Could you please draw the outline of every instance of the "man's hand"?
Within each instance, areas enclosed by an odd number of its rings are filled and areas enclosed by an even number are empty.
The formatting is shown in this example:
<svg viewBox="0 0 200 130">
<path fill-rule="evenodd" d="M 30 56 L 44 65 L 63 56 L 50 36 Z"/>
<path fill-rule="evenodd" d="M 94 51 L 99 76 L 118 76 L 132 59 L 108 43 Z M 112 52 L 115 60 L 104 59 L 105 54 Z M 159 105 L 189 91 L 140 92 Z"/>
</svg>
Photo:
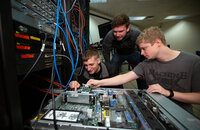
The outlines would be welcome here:
<svg viewBox="0 0 200 130">
<path fill-rule="evenodd" d="M 191 92 L 185 93 L 187 92 L 181 92 L 173 91 L 174 93 L 173 99 L 181 102 L 193 104 L 200 104 L 200 92 Z M 165 89 L 161 86 L 158 84 L 152 84 L 154 85 L 149 85 L 149 89 L 148 87 L 147 92 L 152 93 L 156 92 L 168 97 L 170 95 L 170 91 Z"/>
<path fill-rule="evenodd" d="M 90 79 L 87 83 L 88 86 L 93 86 L 91 87 L 96 88 L 100 87 L 100 85 L 98 81 L 100 80 L 98 80 Z"/>
<path fill-rule="evenodd" d="M 70 88 L 74 89 L 73 88 L 75 89 L 76 92 L 78 90 L 76 89 L 80 87 L 80 84 L 76 81 L 71 81 L 69 84 Z"/>
<path fill-rule="evenodd" d="M 164 89 L 163 87 L 158 84 L 152 84 L 154 85 L 149 85 L 149 89 L 148 87 L 147 92 L 151 93 L 155 93 L 156 92 L 161 94 L 165 96 L 169 96 L 170 94 L 169 90 Z"/>
</svg>

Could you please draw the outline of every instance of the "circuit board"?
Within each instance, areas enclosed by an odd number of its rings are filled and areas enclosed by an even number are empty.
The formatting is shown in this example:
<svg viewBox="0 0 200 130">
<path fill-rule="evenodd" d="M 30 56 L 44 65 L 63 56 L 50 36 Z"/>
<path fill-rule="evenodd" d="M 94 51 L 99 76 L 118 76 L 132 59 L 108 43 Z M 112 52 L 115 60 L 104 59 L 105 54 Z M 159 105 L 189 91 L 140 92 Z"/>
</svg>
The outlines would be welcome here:
<svg viewBox="0 0 200 130">
<path fill-rule="evenodd" d="M 32 128 L 37 129 L 51 129 L 56 126 L 60 129 L 71 130 L 106 130 L 110 129 L 115 130 L 146 129 L 170 129 L 199 128 L 200 121 L 165 97 L 161 95 L 157 94 L 150 94 L 145 91 L 129 89 L 120 89 L 104 88 L 92 89 L 92 87 L 83 84 L 78 91 L 65 91 L 60 94 L 55 100 L 55 105 L 56 109 L 52 110 L 52 102 L 43 108 L 41 119 L 36 117 L 32 120 Z M 196 122 L 185 120 L 189 118 L 194 120 Z M 175 113 L 180 113 L 174 118 Z M 181 118 L 182 114 L 183 116 L 188 118 Z M 173 107 L 175 109 L 170 109 Z"/>
<path fill-rule="evenodd" d="M 58 108 L 61 110 L 72 111 L 80 112 L 80 114 L 77 121 L 78 122 L 84 125 L 95 126 L 101 126 L 117 128 L 125 128 L 134 129 L 139 128 L 139 122 L 138 122 L 136 117 L 130 108 L 128 103 L 123 92 L 123 90 L 119 91 L 107 90 L 109 91 L 104 91 L 98 90 L 100 91 L 93 91 L 91 94 L 91 90 L 90 87 L 86 87 L 84 86 L 77 92 L 69 92 L 65 95 L 63 104 Z"/>
</svg>

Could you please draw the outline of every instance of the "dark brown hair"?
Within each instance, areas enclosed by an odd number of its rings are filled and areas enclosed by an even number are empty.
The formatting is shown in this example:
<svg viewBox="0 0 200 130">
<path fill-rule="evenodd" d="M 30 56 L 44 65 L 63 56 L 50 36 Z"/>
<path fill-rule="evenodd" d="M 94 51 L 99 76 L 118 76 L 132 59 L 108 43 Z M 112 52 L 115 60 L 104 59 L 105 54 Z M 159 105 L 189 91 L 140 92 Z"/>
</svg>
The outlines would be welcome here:
<svg viewBox="0 0 200 130">
<path fill-rule="evenodd" d="M 127 27 L 128 27 L 130 23 L 129 18 L 126 14 L 120 14 L 116 16 L 115 16 L 112 21 L 112 28 L 117 27 L 124 25 Z"/>
</svg>

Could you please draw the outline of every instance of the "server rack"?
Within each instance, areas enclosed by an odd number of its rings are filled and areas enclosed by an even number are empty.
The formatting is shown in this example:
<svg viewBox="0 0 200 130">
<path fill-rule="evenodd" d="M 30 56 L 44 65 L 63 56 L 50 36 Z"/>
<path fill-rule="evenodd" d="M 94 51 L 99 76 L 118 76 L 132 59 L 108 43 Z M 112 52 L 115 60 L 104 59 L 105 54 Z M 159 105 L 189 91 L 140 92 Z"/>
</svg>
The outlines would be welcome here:
<svg viewBox="0 0 200 130">
<path fill-rule="evenodd" d="M 39 108 L 42 100 L 47 91 L 45 86 L 49 86 L 51 75 L 51 66 L 53 62 L 51 51 L 52 43 L 55 32 L 55 15 L 57 0 L 9 0 L 1 4 L 0 20 L 1 42 L 1 58 L 0 62 L 1 72 L 0 76 L 1 102 L 2 112 L 1 127 L 5 129 L 22 129 L 26 128 L 26 124 L 33 115 Z M 67 83 L 72 72 L 70 62 L 60 56 L 59 55 L 56 61 L 63 85 Z M 88 15 L 89 7 L 89 0 L 83 1 L 79 1 L 77 0 L 75 4 L 83 12 L 85 19 L 85 24 L 81 36 L 85 38 L 86 43 L 89 43 L 89 31 L 89 19 Z M 67 17 L 69 24 L 69 26 L 74 33 L 76 30 L 72 18 L 73 18 L 72 14 L 77 12 L 76 23 L 80 27 L 80 11 L 73 12 L 67 13 Z M 58 32 L 56 41 L 58 44 L 56 54 L 61 54 L 69 57 L 69 52 L 64 52 L 62 46 L 59 46 L 61 39 L 64 43 L 64 36 L 61 31 Z M 62 4 L 66 3 L 66 10 L 71 8 L 75 0 L 62 0 Z M 39 57 L 43 42 L 47 43 L 44 53 Z M 55 76 L 54 86 L 61 86 L 57 77 Z M 81 38 L 78 34 L 75 39 L 78 45 Z M 37 58 L 39 59 L 36 65 L 31 69 Z M 66 25 L 62 24 L 61 26 L 66 29 Z M 55 11 L 51 15 L 51 9 Z M 51 98 L 50 93 L 47 99 Z M 29 39 L 25 39 L 27 35 Z M 73 54 L 77 53 L 73 50 Z M 59 14 L 62 14 L 61 10 Z"/>
</svg>

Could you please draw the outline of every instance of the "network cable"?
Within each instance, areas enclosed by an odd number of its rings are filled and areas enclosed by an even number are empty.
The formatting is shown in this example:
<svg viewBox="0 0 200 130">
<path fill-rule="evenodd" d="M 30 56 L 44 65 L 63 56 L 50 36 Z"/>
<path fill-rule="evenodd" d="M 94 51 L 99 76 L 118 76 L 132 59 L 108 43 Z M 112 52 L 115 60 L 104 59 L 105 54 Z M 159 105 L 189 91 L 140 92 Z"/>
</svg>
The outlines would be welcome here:
<svg viewBox="0 0 200 130">
<path fill-rule="evenodd" d="M 45 38 L 42 45 L 40 53 L 36 60 L 32 66 L 26 74 L 19 83 L 19 85 L 23 82 L 30 73 L 34 68 L 38 62 L 41 57 L 42 54 L 45 48 L 45 43 L 47 38 L 47 34 L 45 32 Z"/>
</svg>

